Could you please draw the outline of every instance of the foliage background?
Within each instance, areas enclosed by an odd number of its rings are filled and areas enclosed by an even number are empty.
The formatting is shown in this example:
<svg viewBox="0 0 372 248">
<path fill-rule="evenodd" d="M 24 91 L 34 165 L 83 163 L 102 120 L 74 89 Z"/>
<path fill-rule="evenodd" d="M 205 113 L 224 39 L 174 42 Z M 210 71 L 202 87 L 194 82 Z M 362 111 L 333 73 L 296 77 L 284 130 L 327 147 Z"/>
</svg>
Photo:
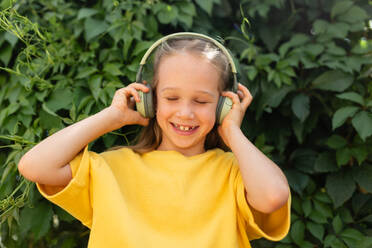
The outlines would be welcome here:
<svg viewBox="0 0 372 248">
<path fill-rule="evenodd" d="M 247 112 L 242 128 L 249 139 L 281 166 L 289 181 L 293 195 L 292 214 L 292 225 L 289 235 L 280 242 L 274 243 L 263 240 L 253 241 L 253 247 L 372 247 L 372 66 L 372 17 L 372 2 L 367 0 L 240 0 L 177 0 L 115 1 L 21 0 L 17 1 L 1 0 L 0 67 L 0 247 L 86 247 L 89 231 L 60 208 L 41 198 L 34 185 L 20 176 L 17 171 L 17 163 L 25 152 L 42 139 L 64 127 L 95 113 L 109 105 L 115 90 L 134 81 L 140 58 L 152 42 L 164 35 L 178 31 L 191 31 L 204 33 L 224 42 L 234 56 L 239 69 L 240 81 L 248 86 L 255 99 Z M 140 129 L 132 126 L 107 134 L 91 144 L 91 149 L 98 152 L 114 145 L 127 144 Z"/>
</svg>

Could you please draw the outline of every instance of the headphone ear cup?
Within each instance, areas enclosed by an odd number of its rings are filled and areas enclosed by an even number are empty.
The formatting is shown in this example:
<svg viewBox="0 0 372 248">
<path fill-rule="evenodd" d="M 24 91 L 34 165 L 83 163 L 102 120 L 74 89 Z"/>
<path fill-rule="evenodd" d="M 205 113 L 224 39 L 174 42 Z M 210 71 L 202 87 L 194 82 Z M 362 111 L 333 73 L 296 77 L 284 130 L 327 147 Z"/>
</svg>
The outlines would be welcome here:
<svg viewBox="0 0 372 248">
<path fill-rule="evenodd" d="M 146 87 L 150 90 L 147 92 L 146 93 L 139 90 L 137 90 L 138 93 L 140 98 L 140 102 L 136 102 L 136 108 L 137 110 L 143 117 L 148 118 L 152 118 L 156 115 L 155 114 L 153 103 L 153 95 L 151 87 L 148 87 L 146 84 Z"/>
<path fill-rule="evenodd" d="M 216 112 L 216 119 L 219 125 L 222 124 L 223 120 L 229 112 L 231 109 L 233 104 L 231 99 L 227 97 L 222 97 L 222 95 L 219 99 Z"/>
</svg>

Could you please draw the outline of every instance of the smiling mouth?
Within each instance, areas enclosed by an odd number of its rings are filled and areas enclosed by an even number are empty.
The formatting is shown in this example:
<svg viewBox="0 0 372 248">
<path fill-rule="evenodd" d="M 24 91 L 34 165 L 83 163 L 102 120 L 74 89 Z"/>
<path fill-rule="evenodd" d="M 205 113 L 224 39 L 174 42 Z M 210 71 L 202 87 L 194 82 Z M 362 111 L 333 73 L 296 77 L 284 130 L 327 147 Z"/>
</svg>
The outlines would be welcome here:
<svg viewBox="0 0 372 248">
<path fill-rule="evenodd" d="M 171 123 L 174 128 L 181 131 L 192 131 L 198 128 L 200 126 L 195 126 L 181 125 L 173 123 Z"/>
</svg>

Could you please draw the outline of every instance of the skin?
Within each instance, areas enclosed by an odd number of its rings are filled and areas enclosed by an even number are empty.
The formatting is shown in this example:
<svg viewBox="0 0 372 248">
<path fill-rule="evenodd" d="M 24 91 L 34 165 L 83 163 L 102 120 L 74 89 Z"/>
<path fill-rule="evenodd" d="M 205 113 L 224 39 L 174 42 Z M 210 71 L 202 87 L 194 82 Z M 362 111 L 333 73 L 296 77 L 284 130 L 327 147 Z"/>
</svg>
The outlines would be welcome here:
<svg viewBox="0 0 372 248">
<path fill-rule="evenodd" d="M 157 150 L 175 150 L 187 156 L 196 155 L 205 152 L 204 147 L 206 136 L 214 126 L 215 120 L 215 112 L 219 95 L 218 86 L 220 78 L 218 72 L 207 60 L 191 54 L 185 53 L 164 57 L 159 67 L 157 91 L 156 90 L 158 104 L 157 111 L 157 121 L 162 130 L 162 142 Z M 196 128 L 194 134 L 180 134 L 175 130 L 174 125 L 179 125 Z M 200 60 L 204 60 L 201 64 Z"/>
<path fill-rule="evenodd" d="M 159 66 L 159 81 L 156 92 L 157 96 L 157 120 L 163 132 L 162 141 L 157 150 L 175 150 L 186 156 L 192 156 L 205 152 L 204 145 L 206 136 L 213 127 L 215 120 L 215 112 L 219 95 L 218 86 L 220 82 L 219 73 L 214 66 L 204 59 L 194 54 L 186 53 L 178 53 L 162 59 Z M 133 83 L 124 88 L 117 90 L 110 106 L 92 116 L 63 129 L 47 138 L 34 147 L 23 156 L 19 162 L 18 169 L 25 178 L 44 185 L 44 189 L 50 194 L 56 193 L 65 187 L 72 178 L 69 162 L 90 142 L 106 133 L 127 125 L 137 124 L 147 126 L 149 121 L 134 110 L 134 101 L 140 101 L 137 89 L 147 93 L 148 89 L 144 85 Z M 230 92 L 222 92 L 221 95 L 231 98 L 233 102 L 232 108 L 218 129 L 220 135 L 233 152 L 237 159 L 246 191 L 247 202 L 255 209 L 264 213 L 271 213 L 280 208 L 287 202 L 289 195 L 289 187 L 286 179 L 279 167 L 269 159 L 260 151 L 245 137 L 240 128 L 245 112 L 252 100 L 252 96 L 246 87 L 239 84 L 237 94 Z M 174 124 L 192 127 L 198 127 L 190 134 L 185 134 L 175 129 Z M 60 152 L 62 146 L 64 151 Z"/>
</svg>

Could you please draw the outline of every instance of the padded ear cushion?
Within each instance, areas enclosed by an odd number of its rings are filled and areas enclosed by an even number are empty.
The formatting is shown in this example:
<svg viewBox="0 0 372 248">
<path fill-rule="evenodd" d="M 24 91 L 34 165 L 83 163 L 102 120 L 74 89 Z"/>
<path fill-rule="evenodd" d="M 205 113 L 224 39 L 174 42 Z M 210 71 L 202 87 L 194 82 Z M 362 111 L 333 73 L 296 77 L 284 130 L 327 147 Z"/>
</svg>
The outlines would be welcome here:
<svg viewBox="0 0 372 248">
<path fill-rule="evenodd" d="M 151 87 L 145 86 L 150 89 L 149 90 L 147 93 L 138 90 L 137 92 L 138 92 L 140 98 L 140 102 L 136 102 L 136 108 L 137 110 L 143 117 L 148 118 L 152 118 L 155 116 L 155 112 L 153 104 L 153 96 Z"/>
<path fill-rule="evenodd" d="M 216 122 L 217 120 L 218 124 L 222 124 L 223 120 L 231 109 L 233 104 L 231 99 L 227 97 L 220 97 L 218 103 L 216 113 Z"/>
</svg>

